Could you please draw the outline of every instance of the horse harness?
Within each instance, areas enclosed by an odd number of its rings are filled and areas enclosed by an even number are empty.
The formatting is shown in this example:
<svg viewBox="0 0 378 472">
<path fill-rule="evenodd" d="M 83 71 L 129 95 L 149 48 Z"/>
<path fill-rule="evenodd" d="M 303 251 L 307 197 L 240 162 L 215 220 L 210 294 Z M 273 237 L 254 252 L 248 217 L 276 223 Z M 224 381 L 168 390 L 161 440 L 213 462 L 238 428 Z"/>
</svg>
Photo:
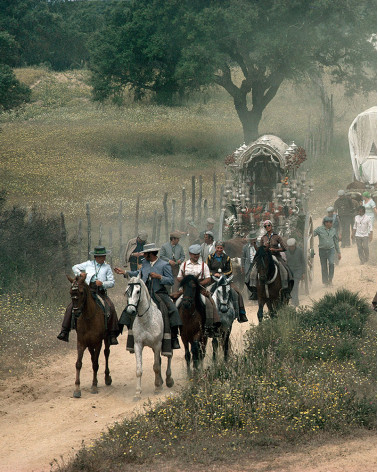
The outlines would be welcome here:
<svg viewBox="0 0 378 472">
<path fill-rule="evenodd" d="M 151 303 L 152 298 L 151 293 L 148 292 L 150 296 L 149 303 L 149 304 L 146 310 L 141 314 L 138 313 L 138 308 L 137 310 L 140 301 L 141 289 L 140 291 L 138 300 L 136 304 L 128 303 L 127 307 L 134 307 L 136 311 L 137 317 L 141 317 L 150 309 Z M 141 283 L 140 282 L 137 282 L 133 283 L 129 283 L 127 288 L 126 293 L 130 298 L 132 294 L 134 289 L 134 286 L 138 286 L 141 287 Z"/>
<path fill-rule="evenodd" d="M 269 288 L 268 286 L 272 284 L 276 279 L 278 274 L 278 262 L 274 261 L 274 265 L 275 269 L 273 277 L 269 280 L 264 283 L 266 297 L 269 298 Z M 263 259 L 262 262 L 265 269 L 265 264 Z M 257 275 L 260 280 L 260 277 L 258 273 Z"/>
</svg>

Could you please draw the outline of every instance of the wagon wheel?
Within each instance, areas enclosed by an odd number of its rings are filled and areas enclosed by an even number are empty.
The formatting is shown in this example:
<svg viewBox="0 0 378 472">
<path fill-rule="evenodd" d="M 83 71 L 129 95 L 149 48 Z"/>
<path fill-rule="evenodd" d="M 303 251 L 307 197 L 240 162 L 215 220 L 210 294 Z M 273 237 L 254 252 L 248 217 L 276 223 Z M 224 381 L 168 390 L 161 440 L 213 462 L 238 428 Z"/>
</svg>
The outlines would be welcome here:
<svg viewBox="0 0 378 472">
<path fill-rule="evenodd" d="M 306 214 L 303 237 L 303 246 L 304 256 L 306 264 L 306 271 L 304 275 L 305 293 L 309 296 L 311 286 L 313 281 L 314 269 L 314 246 L 313 223 L 312 216 Z"/>
</svg>

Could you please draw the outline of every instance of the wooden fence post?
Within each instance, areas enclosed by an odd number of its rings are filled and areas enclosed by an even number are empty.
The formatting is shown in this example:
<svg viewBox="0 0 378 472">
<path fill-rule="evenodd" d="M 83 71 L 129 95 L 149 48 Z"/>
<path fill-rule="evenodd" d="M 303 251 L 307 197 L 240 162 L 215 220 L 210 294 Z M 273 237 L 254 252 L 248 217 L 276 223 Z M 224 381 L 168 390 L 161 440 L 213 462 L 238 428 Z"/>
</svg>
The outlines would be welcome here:
<svg viewBox="0 0 378 472">
<path fill-rule="evenodd" d="M 216 213 L 217 204 L 216 203 L 216 193 L 217 179 L 216 174 L 214 171 L 213 178 L 213 199 L 212 212 L 212 216 L 215 217 Z"/>
<path fill-rule="evenodd" d="M 161 225 L 162 221 L 163 215 L 159 214 L 157 220 L 156 240 L 156 245 L 158 245 L 160 240 Z"/>
<path fill-rule="evenodd" d="M 184 186 L 182 189 L 182 200 L 181 213 L 180 226 L 180 230 L 183 231 L 185 230 L 185 226 L 186 210 L 186 190 Z"/>
<path fill-rule="evenodd" d="M 134 233 L 137 235 L 139 231 L 139 214 L 140 200 L 140 196 L 138 193 L 136 203 L 135 223 Z"/>
<path fill-rule="evenodd" d="M 88 258 L 90 258 L 91 244 L 91 223 L 90 210 L 90 206 L 88 202 L 86 205 L 87 227 L 87 229 L 88 243 L 87 248 Z"/>
<path fill-rule="evenodd" d="M 70 270 L 71 266 L 70 261 L 70 257 L 67 239 L 67 231 L 65 225 L 65 220 L 63 212 L 61 212 L 61 243 L 63 259 L 64 267 L 67 274 Z"/>
<path fill-rule="evenodd" d="M 202 224 L 202 202 L 203 194 L 202 196 L 203 186 L 203 182 L 202 175 L 200 175 L 199 178 L 199 193 L 197 209 L 198 217 L 198 223 L 200 227 Z"/>
<path fill-rule="evenodd" d="M 77 238 L 78 250 L 78 261 L 81 261 L 82 242 L 83 238 L 82 231 L 82 221 L 83 220 L 79 219 L 78 224 Z"/>
<path fill-rule="evenodd" d="M 103 231 L 103 227 L 102 223 L 100 223 L 99 228 L 99 246 L 102 246 Z"/>
<path fill-rule="evenodd" d="M 109 263 L 112 268 L 113 266 L 113 241 L 112 232 L 112 228 L 110 225 L 109 230 L 109 245 L 108 249 L 110 252 L 109 259 Z"/>
<path fill-rule="evenodd" d="M 222 209 L 222 203 L 224 192 L 224 185 L 221 185 L 220 192 L 220 209 Z M 217 220 L 218 218 L 219 220 L 218 215 L 214 215 L 214 219 Z"/>
<path fill-rule="evenodd" d="M 174 231 L 175 231 L 176 221 L 176 200 L 174 199 L 172 199 L 172 209 L 171 226 L 171 230 Z"/>
<path fill-rule="evenodd" d="M 164 214 L 165 232 L 165 236 L 168 241 L 169 238 L 169 233 L 168 218 L 168 214 L 167 203 L 168 193 L 166 192 L 164 193 L 163 204 Z"/>
<path fill-rule="evenodd" d="M 118 215 L 118 222 L 119 242 L 119 258 L 120 262 L 122 260 L 123 250 L 123 237 L 122 218 L 122 201 L 120 201 Z"/>
<path fill-rule="evenodd" d="M 195 204 L 196 206 L 195 197 L 195 176 L 192 176 L 192 217 L 193 223 L 195 220 Z"/>
<path fill-rule="evenodd" d="M 153 219 L 152 234 L 152 238 L 149 240 L 152 242 L 156 242 L 157 228 L 157 210 L 155 209 L 153 213 Z"/>
<path fill-rule="evenodd" d="M 206 198 L 204 201 L 204 220 L 206 221 L 208 217 L 208 202 Z"/>
</svg>

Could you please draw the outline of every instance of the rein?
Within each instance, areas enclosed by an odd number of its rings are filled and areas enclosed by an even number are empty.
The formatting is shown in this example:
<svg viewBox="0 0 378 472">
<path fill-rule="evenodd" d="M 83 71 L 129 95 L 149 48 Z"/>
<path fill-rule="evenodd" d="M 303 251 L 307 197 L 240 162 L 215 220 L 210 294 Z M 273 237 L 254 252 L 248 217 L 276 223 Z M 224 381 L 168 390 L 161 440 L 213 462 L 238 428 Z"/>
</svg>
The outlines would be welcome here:
<svg viewBox="0 0 378 472">
<path fill-rule="evenodd" d="M 79 290 L 79 285 L 77 281 L 76 280 L 72 283 L 71 288 L 71 298 L 72 302 L 75 300 L 79 300 L 79 296 L 76 294 L 81 292 Z M 86 297 L 85 297 L 81 306 L 79 307 L 75 307 L 73 306 L 72 310 L 75 316 L 78 317 L 82 312 L 85 306 L 86 302 Z"/>
</svg>

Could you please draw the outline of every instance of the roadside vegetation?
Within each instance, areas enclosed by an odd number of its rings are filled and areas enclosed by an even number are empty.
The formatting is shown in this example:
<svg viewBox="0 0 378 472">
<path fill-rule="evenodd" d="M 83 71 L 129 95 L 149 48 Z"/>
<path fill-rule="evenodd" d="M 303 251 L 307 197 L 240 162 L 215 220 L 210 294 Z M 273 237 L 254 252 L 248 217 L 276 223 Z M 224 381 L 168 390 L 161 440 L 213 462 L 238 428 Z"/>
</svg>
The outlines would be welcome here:
<svg viewBox="0 0 378 472">
<path fill-rule="evenodd" d="M 140 465 L 153 462 L 176 459 L 180 462 L 209 464 L 215 461 L 227 460 L 249 449 L 291 443 L 297 444 L 306 439 L 328 434 L 343 435 L 359 428 L 372 429 L 376 427 L 376 316 L 367 302 L 354 293 L 342 290 L 325 296 L 310 308 L 299 309 L 287 308 L 280 311 L 276 319 L 266 321 L 248 331 L 245 336 L 245 348 L 243 352 L 232 357 L 228 363 L 218 362 L 193 377 L 180 393 L 157 405 L 145 405 L 145 413 L 114 425 L 90 446 L 83 448 L 69 464 L 62 465 L 56 459 L 52 469 L 61 472 L 107 472 L 121 472 L 129 469 L 130 464 Z"/>
</svg>

